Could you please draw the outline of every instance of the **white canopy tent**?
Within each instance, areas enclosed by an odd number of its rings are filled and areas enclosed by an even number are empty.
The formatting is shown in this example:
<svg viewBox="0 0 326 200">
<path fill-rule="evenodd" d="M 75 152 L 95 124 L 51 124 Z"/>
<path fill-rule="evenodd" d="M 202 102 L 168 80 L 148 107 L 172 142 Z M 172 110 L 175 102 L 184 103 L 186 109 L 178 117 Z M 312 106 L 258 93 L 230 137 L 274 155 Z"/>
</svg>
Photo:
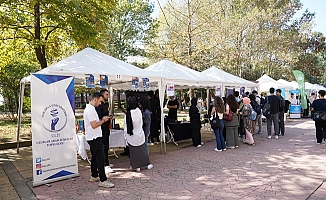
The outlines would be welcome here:
<svg viewBox="0 0 326 200">
<path fill-rule="evenodd" d="M 286 88 L 284 89 L 288 90 L 292 89 L 292 86 L 284 85 L 281 83 L 275 80 L 268 76 L 269 75 L 264 74 L 263 76 L 256 80 L 259 82 L 259 92 L 265 91 L 269 91 L 270 88 L 273 87 L 276 89 Z"/>
<path fill-rule="evenodd" d="M 87 48 L 73 55 L 50 66 L 35 73 L 38 74 L 61 75 L 64 76 L 74 76 L 75 81 L 75 85 L 85 85 L 85 74 L 90 74 L 94 75 L 95 83 L 98 84 L 100 80 L 100 75 L 107 75 L 109 79 L 110 92 L 111 98 L 110 98 L 112 106 L 113 94 L 113 88 L 118 89 L 131 89 L 131 81 L 133 77 L 145 78 L 149 78 L 151 82 L 156 82 L 159 86 L 161 83 L 161 78 L 152 74 L 151 72 L 144 71 L 144 70 L 132 65 L 90 48 Z M 30 83 L 30 76 L 21 79 L 20 85 L 20 100 L 18 113 L 17 142 L 17 152 L 19 152 L 19 136 L 23 103 L 23 100 L 25 85 Z M 127 82 L 130 84 L 123 84 Z"/>
<path fill-rule="evenodd" d="M 244 79 L 231 74 L 224 71 L 214 66 L 213 66 L 208 69 L 207 69 L 200 73 L 211 78 L 211 80 L 222 83 L 222 91 L 224 91 L 226 86 L 237 87 L 243 87 L 241 86 L 250 87 L 257 87 L 258 85 L 258 84 Z"/>
<path fill-rule="evenodd" d="M 280 79 L 276 81 L 283 85 L 285 85 L 291 87 L 293 88 L 291 89 L 296 89 L 298 85 L 297 85 L 296 81 L 294 84 L 294 82 L 290 82 L 283 79 Z"/>
</svg>

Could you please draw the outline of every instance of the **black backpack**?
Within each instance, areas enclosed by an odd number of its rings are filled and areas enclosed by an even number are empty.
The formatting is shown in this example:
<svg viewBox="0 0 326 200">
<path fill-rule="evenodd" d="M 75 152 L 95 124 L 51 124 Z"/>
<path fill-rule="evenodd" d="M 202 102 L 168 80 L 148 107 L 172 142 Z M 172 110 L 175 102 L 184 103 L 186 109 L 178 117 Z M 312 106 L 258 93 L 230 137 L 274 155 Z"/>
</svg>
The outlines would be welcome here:
<svg viewBox="0 0 326 200">
<path fill-rule="evenodd" d="M 264 105 L 262 109 L 262 114 L 267 118 L 269 118 L 271 115 L 270 109 L 270 105 L 268 100 L 268 96 L 267 98 L 266 96 Z"/>
</svg>

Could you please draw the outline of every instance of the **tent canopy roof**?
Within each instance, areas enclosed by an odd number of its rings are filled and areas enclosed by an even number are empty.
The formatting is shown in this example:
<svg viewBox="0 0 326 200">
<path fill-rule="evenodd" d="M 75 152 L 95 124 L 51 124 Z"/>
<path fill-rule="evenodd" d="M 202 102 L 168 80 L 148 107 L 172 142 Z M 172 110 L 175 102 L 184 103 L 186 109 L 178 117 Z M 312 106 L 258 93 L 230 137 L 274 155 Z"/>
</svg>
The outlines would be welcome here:
<svg viewBox="0 0 326 200">
<path fill-rule="evenodd" d="M 161 61 L 156 63 L 146 68 L 145 67 L 145 71 L 150 72 L 161 77 L 164 84 L 168 82 L 172 82 L 176 86 L 186 86 L 189 88 L 193 87 L 197 87 L 214 86 L 216 83 L 207 80 L 207 76 L 202 75 L 200 72 L 194 70 L 179 64 L 173 62 L 168 60 L 163 60 Z"/>
<path fill-rule="evenodd" d="M 241 86 L 254 87 L 258 85 L 255 83 L 244 79 L 231 74 L 224 71 L 214 66 L 213 66 L 208 69 L 207 69 L 200 73 L 202 74 L 211 77 L 216 81 L 225 83 L 225 85 L 236 86 Z"/>
<path fill-rule="evenodd" d="M 42 70 L 35 73 L 40 74 L 44 74 L 59 75 L 74 76 L 76 84 L 84 84 L 85 74 L 93 74 L 97 84 L 99 81 L 99 75 L 108 75 L 110 84 L 125 82 L 130 82 L 133 77 L 146 78 L 150 78 L 150 81 L 158 81 L 160 78 L 154 75 L 150 72 L 147 72 L 142 69 L 135 66 L 127 63 L 105 54 L 91 48 L 85 48 L 85 49 Z M 25 82 L 30 82 L 30 78 L 25 76 L 21 81 L 27 83 Z"/>
<path fill-rule="evenodd" d="M 265 74 L 263 76 L 256 80 L 260 83 L 259 84 L 260 91 L 269 91 L 270 88 L 273 87 L 276 89 L 279 89 L 284 88 L 288 90 L 291 89 L 293 89 L 293 87 L 288 85 L 285 85 L 277 81 Z"/>
</svg>

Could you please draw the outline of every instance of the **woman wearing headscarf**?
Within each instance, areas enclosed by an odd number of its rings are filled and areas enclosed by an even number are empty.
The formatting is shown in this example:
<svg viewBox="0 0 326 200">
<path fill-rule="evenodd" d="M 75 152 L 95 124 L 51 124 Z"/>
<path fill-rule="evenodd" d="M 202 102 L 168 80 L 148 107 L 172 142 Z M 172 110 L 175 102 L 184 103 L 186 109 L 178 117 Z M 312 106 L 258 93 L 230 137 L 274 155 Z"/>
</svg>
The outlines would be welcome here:
<svg viewBox="0 0 326 200">
<path fill-rule="evenodd" d="M 254 142 L 254 140 L 252 136 L 253 131 L 252 122 L 249 118 L 249 116 L 252 110 L 252 107 L 250 103 L 251 102 L 249 98 L 248 97 L 244 97 L 243 100 L 243 107 L 241 111 L 241 115 L 244 123 L 244 131 L 246 134 L 246 140 L 242 143 L 246 143 L 251 145 L 255 145 Z"/>
<path fill-rule="evenodd" d="M 191 101 L 191 105 L 189 110 L 190 124 L 190 128 L 192 132 L 192 138 L 193 146 L 201 147 L 201 137 L 200 130 L 201 126 L 199 109 L 197 107 L 197 98 L 192 98 Z"/>
<path fill-rule="evenodd" d="M 124 130 L 127 142 L 129 147 L 130 157 L 130 168 L 135 170 L 140 171 L 140 168 L 147 167 L 145 168 L 150 169 L 154 167 L 151 163 L 150 165 L 149 156 L 146 150 L 145 141 L 145 135 L 143 129 L 143 124 L 142 113 L 140 109 L 138 107 L 138 103 L 136 99 L 137 98 L 132 97 L 128 99 L 127 103 L 129 108 L 126 113 L 124 122 L 125 122 Z"/>
<path fill-rule="evenodd" d="M 239 106 L 237 101 L 234 95 L 233 94 L 229 94 L 226 100 L 226 106 L 225 113 L 223 114 L 229 115 L 231 111 L 233 116 L 231 121 L 223 121 L 225 122 L 226 136 L 226 144 L 227 148 L 233 149 L 238 147 L 239 143 L 238 134 L 239 121 L 238 116 L 238 112 Z"/>
<path fill-rule="evenodd" d="M 221 124 L 220 127 L 221 128 L 213 129 L 216 139 L 216 143 L 217 147 L 214 150 L 218 152 L 221 152 L 223 149 L 224 151 L 226 150 L 226 146 L 225 141 L 223 136 L 224 122 L 223 120 L 224 106 L 223 100 L 218 96 L 216 96 L 214 101 L 213 106 L 211 113 L 211 120 L 214 118 L 218 118 Z"/>
</svg>

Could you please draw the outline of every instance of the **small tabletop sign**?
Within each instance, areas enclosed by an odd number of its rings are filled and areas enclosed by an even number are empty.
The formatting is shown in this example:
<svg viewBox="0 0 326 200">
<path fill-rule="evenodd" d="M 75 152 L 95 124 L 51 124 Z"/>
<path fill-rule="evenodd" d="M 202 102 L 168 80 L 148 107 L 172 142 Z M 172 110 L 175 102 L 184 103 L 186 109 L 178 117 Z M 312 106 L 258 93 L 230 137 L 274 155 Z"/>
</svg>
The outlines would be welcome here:
<svg viewBox="0 0 326 200">
<path fill-rule="evenodd" d="M 108 76 L 106 75 L 100 75 L 100 87 L 103 88 L 108 88 Z"/>
</svg>

